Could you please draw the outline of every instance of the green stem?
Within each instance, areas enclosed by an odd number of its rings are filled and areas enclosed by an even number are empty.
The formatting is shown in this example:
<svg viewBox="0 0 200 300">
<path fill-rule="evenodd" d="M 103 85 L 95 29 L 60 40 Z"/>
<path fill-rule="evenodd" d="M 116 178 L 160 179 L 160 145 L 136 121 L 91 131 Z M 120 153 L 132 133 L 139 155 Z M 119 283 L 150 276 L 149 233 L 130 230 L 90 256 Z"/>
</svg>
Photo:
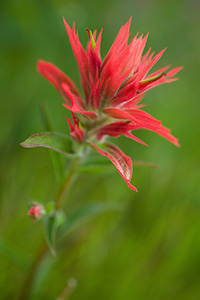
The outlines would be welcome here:
<svg viewBox="0 0 200 300">
<path fill-rule="evenodd" d="M 17 299 L 20 300 L 27 300 L 29 297 L 34 279 L 38 269 L 41 263 L 45 257 L 48 252 L 48 246 L 46 242 L 47 241 L 43 242 L 35 258 L 28 274 L 22 287 L 21 293 L 19 298 Z M 56 197 L 55 201 L 55 205 L 56 211 L 60 209 L 62 205 L 67 191 L 73 182 L 76 172 L 77 166 L 79 165 L 81 158 L 79 157 L 75 159 L 74 160 L 71 165 L 67 175 L 60 188 Z"/>
<path fill-rule="evenodd" d="M 78 165 L 79 165 L 80 161 L 80 157 L 77 157 L 72 163 L 69 170 L 67 175 L 62 185 L 61 186 L 60 190 L 58 192 L 55 202 L 55 206 L 56 210 L 60 209 L 61 206 L 62 208 L 62 204 L 65 198 L 66 192 L 70 187 L 73 182 L 74 178 L 76 174 L 76 170 Z"/>
</svg>

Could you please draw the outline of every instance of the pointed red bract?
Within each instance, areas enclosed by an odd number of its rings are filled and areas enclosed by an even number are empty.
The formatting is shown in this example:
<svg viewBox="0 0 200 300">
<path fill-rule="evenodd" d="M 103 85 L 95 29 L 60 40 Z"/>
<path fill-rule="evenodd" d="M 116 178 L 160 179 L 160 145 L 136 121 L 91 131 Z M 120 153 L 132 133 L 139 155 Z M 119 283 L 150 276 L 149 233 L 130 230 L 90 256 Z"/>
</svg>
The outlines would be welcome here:
<svg viewBox="0 0 200 300">
<path fill-rule="evenodd" d="M 123 135 L 136 141 L 144 145 L 148 146 L 148 145 L 132 134 L 131 135 L 130 131 L 138 129 L 141 129 L 141 126 L 135 125 L 131 122 L 117 122 L 102 126 L 97 131 L 97 139 L 100 140 L 105 136 L 107 135 L 115 138 L 120 136 Z"/>
<path fill-rule="evenodd" d="M 64 19 L 65 26 L 74 55 L 77 62 L 80 73 L 81 84 L 84 92 L 84 98 L 79 92 L 74 83 L 65 74 L 52 64 L 40 60 L 38 63 L 38 71 L 48 80 L 54 85 L 61 94 L 65 102 L 64 106 L 71 111 L 73 119 L 73 123 L 67 118 L 72 138 L 80 143 L 84 143 L 86 138 L 89 144 L 93 146 L 101 155 L 108 157 L 131 189 L 135 189 L 130 183 L 132 171 L 132 165 L 129 157 L 122 153 L 120 149 L 113 145 L 108 143 L 104 145 L 104 150 L 98 147 L 95 142 L 105 139 L 109 136 L 116 138 L 122 135 L 127 137 L 147 146 L 147 145 L 133 134 L 133 130 L 144 129 L 149 130 L 154 132 L 168 140 L 175 145 L 179 146 L 178 140 L 171 134 L 169 129 L 163 126 L 160 122 L 145 111 L 141 110 L 145 105 L 140 103 L 144 96 L 146 91 L 159 85 L 177 80 L 174 76 L 180 71 L 182 67 L 175 68 L 167 72 L 169 65 L 151 73 L 149 72 L 162 56 L 166 49 L 161 50 L 158 54 L 151 52 L 151 47 L 144 55 L 143 53 L 148 35 L 145 36 L 137 34 L 128 44 L 131 18 L 120 30 L 115 40 L 103 61 L 102 61 L 100 52 L 102 28 L 98 36 L 96 29 L 94 32 L 87 29 L 88 37 L 88 42 L 85 50 L 79 40 L 78 32 L 75 29 L 75 23 L 70 27 Z"/>
<path fill-rule="evenodd" d="M 142 129 L 146 129 L 154 132 L 158 134 L 168 140 L 172 143 L 177 146 L 179 146 L 178 139 L 171 135 L 169 129 L 161 125 L 161 122 L 157 120 L 150 115 L 145 112 L 138 109 L 132 109 L 122 110 L 114 108 L 109 108 L 104 110 L 105 113 L 114 118 L 124 120 L 128 120 L 132 121 L 135 125 L 139 125 L 141 130 Z"/>
<path fill-rule="evenodd" d="M 67 116 L 66 119 L 67 119 L 70 130 L 70 133 L 73 139 L 77 141 L 78 143 L 82 144 L 84 141 L 84 132 L 83 130 L 79 128 L 79 124 L 77 123 L 79 123 L 77 119 L 72 112 L 73 125 L 71 122 L 69 118 Z"/>
<path fill-rule="evenodd" d="M 62 87 L 66 95 L 69 99 L 71 103 L 71 105 L 70 106 L 65 104 L 62 105 L 64 106 L 72 112 L 74 113 L 78 113 L 86 116 L 92 119 L 96 119 L 97 117 L 97 115 L 93 112 L 85 110 L 84 109 L 84 104 L 81 98 L 77 97 L 71 93 L 70 88 L 64 83 L 63 82 Z"/>
<path fill-rule="evenodd" d="M 55 87 L 61 94 L 67 103 L 68 101 L 62 87 L 62 84 L 65 83 L 68 85 L 72 93 L 73 93 L 78 96 L 79 96 L 79 92 L 72 80 L 60 70 L 55 66 L 51 63 L 43 61 L 44 60 L 39 60 L 37 66 L 38 72 L 42 75 L 54 85 Z"/>
<path fill-rule="evenodd" d="M 88 141 L 89 146 L 90 145 L 95 149 L 102 155 L 108 158 L 113 164 L 114 165 L 121 176 L 127 184 L 130 189 L 137 191 L 136 187 L 133 186 L 130 182 L 132 175 L 132 163 L 131 159 L 122 152 L 119 148 L 114 145 L 110 143 L 106 143 L 103 145 L 106 150 L 106 151 L 100 148 L 92 142 Z"/>
</svg>

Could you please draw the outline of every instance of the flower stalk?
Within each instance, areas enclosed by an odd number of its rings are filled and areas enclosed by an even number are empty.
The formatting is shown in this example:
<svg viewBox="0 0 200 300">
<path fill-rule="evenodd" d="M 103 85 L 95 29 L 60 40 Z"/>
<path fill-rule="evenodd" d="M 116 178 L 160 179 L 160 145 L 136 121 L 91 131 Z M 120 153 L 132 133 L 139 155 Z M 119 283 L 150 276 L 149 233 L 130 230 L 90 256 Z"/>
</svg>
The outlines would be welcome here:
<svg viewBox="0 0 200 300">
<path fill-rule="evenodd" d="M 55 206 L 56 210 L 58 210 L 62 207 L 66 194 L 67 190 L 68 191 L 72 184 L 75 179 L 76 175 L 76 171 L 79 164 L 82 158 L 78 157 L 76 158 L 75 158 L 71 165 L 65 178 L 62 185 L 61 186 L 56 197 L 55 202 Z"/>
<path fill-rule="evenodd" d="M 39 267 L 46 256 L 49 250 L 48 243 L 47 245 L 46 241 L 41 243 L 41 245 L 37 254 L 36 255 L 31 267 L 26 278 L 22 287 L 20 296 L 18 300 L 26 300 L 28 299 L 31 292 L 32 286 L 34 280 Z M 77 157 L 73 161 L 69 170 L 65 178 L 58 191 L 57 195 L 55 199 L 55 207 L 56 211 L 62 209 L 67 191 L 69 191 L 69 190 L 75 179 L 76 175 L 76 171 L 78 166 L 81 161 L 81 157 Z"/>
</svg>

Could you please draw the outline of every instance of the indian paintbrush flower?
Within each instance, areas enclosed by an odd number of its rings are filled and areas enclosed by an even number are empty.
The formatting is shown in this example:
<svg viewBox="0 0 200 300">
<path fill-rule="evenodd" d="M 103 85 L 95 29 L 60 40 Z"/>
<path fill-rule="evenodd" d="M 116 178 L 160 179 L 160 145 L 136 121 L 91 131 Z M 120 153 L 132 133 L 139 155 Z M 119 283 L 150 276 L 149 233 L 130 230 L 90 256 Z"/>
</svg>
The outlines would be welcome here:
<svg viewBox="0 0 200 300">
<path fill-rule="evenodd" d="M 163 54 L 165 49 L 161 51 L 156 55 L 149 49 L 143 56 L 143 51 L 147 40 L 148 34 L 145 37 L 137 35 L 128 43 L 131 18 L 120 30 L 106 57 L 102 61 L 100 49 L 102 29 L 97 38 L 97 31 L 92 32 L 87 29 L 89 40 L 85 51 L 79 40 L 78 33 L 75 29 L 75 22 L 71 28 L 64 19 L 65 26 L 78 66 L 80 73 L 81 84 L 83 89 L 84 95 L 81 94 L 71 79 L 55 66 L 51 63 L 40 60 L 38 63 L 38 71 L 53 84 L 60 93 L 65 101 L 64 106 L 72 113 L 73 125 L 67 117 L 72 138 L 80 143 L 85 143 L 89 145 L 112 162 L 130 189 L 137 190 L 130 182 L 132 175 L 132 160 L 127 156 L 115 145 L 105 141 L 107 136 L 116 137 L 123 135 L 147 146 L 144 142 L 131 133 L 133 130 L 144 129 L 152 131 L 168 140 L 175 145 L 179 146 L 178 141 L 175 137 L 171 135 L 170 130 L 162 125 L 159 121 L 146 112 L 140 109 L 145 105 L 138 104 L 143 98 L 146 91 L 161 84 L 177 80 L 174 76 L 182 67 L 177 67 L 168 72 L 169 66 L 162 68 L 150 75 L 149 72 Z"/>
</svg>

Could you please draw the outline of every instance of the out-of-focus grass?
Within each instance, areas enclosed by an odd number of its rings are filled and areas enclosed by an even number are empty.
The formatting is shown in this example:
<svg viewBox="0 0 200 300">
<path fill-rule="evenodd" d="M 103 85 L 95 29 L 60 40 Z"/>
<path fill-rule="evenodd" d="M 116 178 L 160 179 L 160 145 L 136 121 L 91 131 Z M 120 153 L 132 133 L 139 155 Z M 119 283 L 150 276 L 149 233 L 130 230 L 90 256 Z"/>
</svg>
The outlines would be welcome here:
<svg viewBox="0 0 200 300">
<path fill-rule="evenodd" d="M 124 138 L 115 141 L 132 158 L 152 162 L 160 167 L 156 170 L 136 166 L 134 170 L 133 183 L 139 188 L 139 194 L 128 190 L 126 185 L 115 170 L 107 175 L 93 176 L 81 174 L 76 183 L 76 188 L 71 191 L 65 208 L 66 212 L 84 202 L 105 201 L 117 202 L 123 204 L 124 212 L 107 213 L 90 222 L 74 235 L 59 244 L 57 258 L 48 256 L 39 270 L 37 280 L 34 285 L 32 299 L 56 299 L 64 288 L 68 279 L 72 277 L 76 278 L 78 283 L 77 287 L 70 299 L 109 299 L 196 300 L 200 299 L 200 229 L 199 152 L 199 96 L 200 42 L 198 38 L 200 28 L 199 23 L 199 3 L 195 1 L 114 1 L 35 1 L 15 0 L 1 3 L 0 33 L 1 45 L 0 49 L 1 61 L 0 80 L 1 101 L 0 118 L 1 122 L 0 149 L 0 225 L 0 285 L 1 299 L 17 299 L 32 260 L 40 245 L 43 238 L 42 225 L 38 223 L 33 224 L 26 214 L 28 208 L 26 200 L 30 197 L 43 202 L 52 200 L 58 188 L 49 159 L 48 152 L 43 149 L 22 149 L 18 144 L 33 133 L 42 131 L 39 113 L 39 106 L 42 101 L 46 104 L 56 131 L 68 132 L 65 116 L 66 110 L 61 106 L 62 101 L 60 96 L 49 83 L 37 74 L 35 65 L 38 57 L 52 62 L 62 69 L 79 85 L 78 72 L 62 21 L 63 14 L 70 24 L 75 19 L 81 40 L 85 44 L 87 40 L 85 28 L 104 28 L 102 48 L 102 53 L 105 54 L 122 24 L 132 15 L 133 19 L 131 30 L 134 34 L 138 31 L 150 34 L 147 46 L 151 46 L 157 52 L 167 45 L 168 49 L 158 65 L 163 66 L 170 63 L 174 66 L 184 65 L 184 69 L 180 74 L 180 81 L 151 90 L 146 96 L 147 110 L 173 130 L 173 134 L 180 138 L 181 148 L 177 149 L 166 141 L 150 132 L 141 132 L 137 134 L 151 146 L 147 148 Z"/>
</svg>

